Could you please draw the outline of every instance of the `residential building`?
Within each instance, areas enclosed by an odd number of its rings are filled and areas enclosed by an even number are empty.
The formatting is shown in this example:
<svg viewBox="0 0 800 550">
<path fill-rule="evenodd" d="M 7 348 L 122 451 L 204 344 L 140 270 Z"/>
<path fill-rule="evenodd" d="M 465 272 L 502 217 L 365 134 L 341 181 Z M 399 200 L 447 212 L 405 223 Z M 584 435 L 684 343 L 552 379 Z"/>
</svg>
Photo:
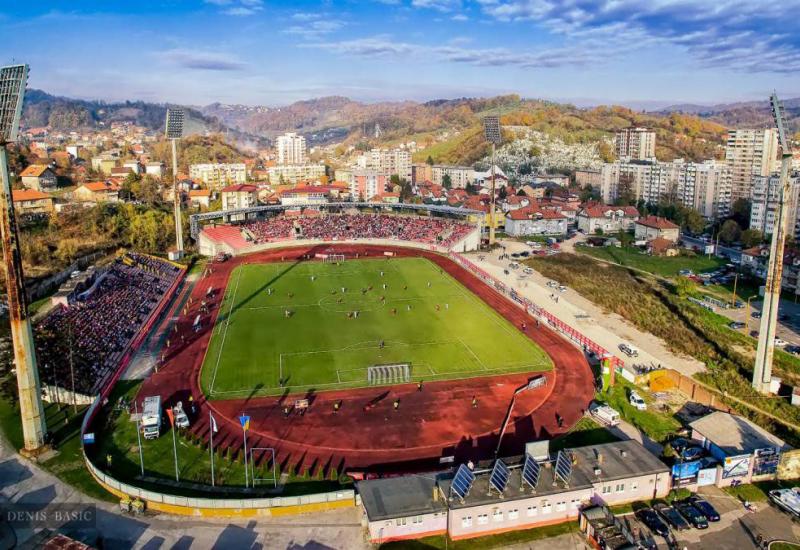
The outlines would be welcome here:
<svg viewBox="0 0 800 550">
<path fill-rule="evenodd" d="M 412 177 L 411 181 L 413 185 L 418 185 L 426 181 L 433 181 L 432 165 L 425 163 L 419 164 L 412 164 Z"/>
<path fill-rule="evenodd" d="M 20 174 L 21 182 L 26 188 L 38 191 L 50 191 L 57 188 L 57 177 L 53 170 L 45 165 L 36 164 L 26 167 Z"/>
<path fill-rule="evenodd" d="M 537 174 L 532 177 L 531 183 L 536 184 L 540 184 L 552 186 L 568 187 L 570 183 L 570 179 L 569 176 L 561 174 Z"/>
<path fill-rule="evenodd" d="M 209 208 L 211 199 L 211 191 L 207 189 L 198 189 L 194 190 L 190 190 L 188 193 L 188 198 L 191 206 L 198 208 Z"/>
<path fill-rule="evenodd" d="M 522 479 L 523 464 L 507 463 L 508 479 L 501 491 L 489 483 L 492 470 L 473 470 L 471 483 L 459 484 L 460 490 L 453 490 L 453 474 L 412 475 L 390 478 L 360 481 L 355 484 L 365 513 L 370 541 L 374 543 L 417 538 L 428 535 L 447 533 L 451 539 L 457 540 L 549 525 L 576 520 L 581 507 L 591 503 L 611 506 L 666 496 L 672 487 L 669 468 L 637 442 L 628 440 L 568 449 L 560 456 L 562 468 L 557 470 L 555 460 L 545 456 L 536 459 L 538 474 L 534 488 Z"/>
<path fill-rule="evenodd" d="M 648 128 L 634 127 L 630 127 L 621 130 L 616 133 L 615 140 L 615 148 L 617 159 L 646 160 L 655 158 L 655 149 L 656 135 L 654 131 Z"/>
<path fill-rule="evenodd" d="M 273 185 L 288 184 L 295 184 L 302 181 L 317 181 L 326 176 L 326 168 L 324 164 L 305 164 L 301 165 L 280 165 L 267 168 L 269 183 Z"/>
<path fill-rule="evenodd" d="M 750 199 L 753 176 L 768 176 L 777 169 L 778 138 L 776 129 L 738 129 L 728 131 L 725 153 L 725 161 L 730 168 L 732 181 L 732 200 L 743 199 Z"/>
<path fill-rule="evenodd" d="M 112 169 L 117 167 L 120 156 L 107 152 L 92 158 L 91 161 L 92 169 L 96 171 L 101 172 L 106 175 L 110 175 Z"/>
<path fill-rule="evenodd" d="M 131 161 L 125 161 L 122 165 L 122 167 L 127 169 L 132 172 L 138 175 L 142 173 L 142 167 L 138 160 Z"/>
<path fill-rule="evenodd" d="M 767 176 L 753 176 L 750 197 L 751 203 L 750 228 L 761 231 L 765 235 L 773 234 L 776 215 L 779 208 L 780 188 L 780 179 L 778 174 Z M 800 189 L 800 172 L 793 172 L 790 176 L 792 192 L 789 201 L 789 207 L 787 231 L 789 236 L 797 236 L 800 223 L 798 205 L 798 193 Z"/>
<path fill-rule="evenodd" d="M 601 172 L 598 170 L 592 170 L 587 169 L 583 170 L 575 170 L 575 181 L 578 186 L 582 188 L 588 185 L 594 188 L 600 187 L 601 181 Z"/>
<path fill-rule="evenodd" d="M 641 240 L 650 241 L 659 238 L 674 242 L 678 241 L 680 234 L 680 227 L 665 218 L 650 215 L 639 219 L 635 222 L 634 233 L 636 240 Z"/>
<path fill-rule="evenodd" d="M 246 183 L 246 165 L 243 163 L 210 163 L 206 164 L 191 164 L 189 176 L 193 181 L 204 183 L 210 190 L 217 190 L 226 186 L 242 184 Z"/>
<path fill-rule="evenodd" d="M 301 185 L 290 189 L 286 189 L 280 192 L 280 203 L 284 205 L 316 205 L 328 203 L 334 198 L 338 199 L 340 188 L 334 186 L 324 185 Z"/>
<path fill-rule="evenodd" d="M 492 171 L 491 167 L 484 172 L 475 172 L 474 177 L 475 183 L 480 186 L 487 189 L 491 187 L 492 181 Z M 501 187 L 508 185 L 508 178 L 499 166 L 494 166 L 494 175 L 496 182 L 495 188 L 498 189 Z"/>
<path fill-rule="evenodd" d="M 634 206 L 616 206 L 591 204 L 580 210 L 577 216 L 577 228 L 587 235 L 591 235 L 595 234 L 600 230 L 605 234 L 616 233 L 620 231 L 630 231 L 634 229 L 635 223 L 639 218 L 639 212 Z"/>
<path fill-rule="evenodd" d="M 444 185 L 445 181 L 445 176 L 449 176 L 450 180 L 450 187 L 453 188 L 463 189 L 475 182 L 476 173 L 473 168 L 465 166 L 437 165 L 431 166 L 431 181 L 439 185 Z"/>
<path fill-rule="evenodd" d="M 102 181 L 98 182 L 92 182 L 86 183 L 78 187 L 73 193 L 73 198 L 78 202 L 98 203 L 103 202 L 119 202 L 119 187 L 111 183 Z"/>
<path fill-rule="evenodd" d="M 281 165 L 298 165 L 307 163 L 306 150 L 306 138 L 293 132 L 276 137 L 277 162 Z"/>
<path fill-rule="evenodd" d="M 243 208 L 248 208 L 257 206 L 258 202 L 258 188 L 254 185 L 240 184 L 224 187 L 221 192 L 222 206 L 222 210 L 229 210 Z"/>
<path fill-rule="evenodd" d="M 48 214 L 54 211 L 54 198 L 49 194 L 33 189 L 12 190 L 12 197 L 15 208 L 18 214 L 22 215 L 31 214 Z"/>
<path fill-rule="evenodd" d="M 166 169 L 165 164 L 161 162 L 148 162 L 145 166 L 145 174 L 153 176 L 160 179 L 165 175 Z"/>
<path fill-rule="evenodd" d="M 397 148 L 390 149 L 376 148 L 358 157 L 357 162 L 357 168 L 362 169 L 375 170 L 388 176 L 395 175 L 410 182 L 412 181 L 412 172 L 411 153 L 405 149 Z"/>
<path fill-rule="evenodd" d="M 389 180 L 389 176 L 374 170 L 354 170 L 350 184 L 350 193 L 354 200 L 366 200 L 376 195 L 383 194 L 388 190 Z"/>
<path fill-rule="evenodd" d="M 788 247 L 784 249 L 783 260 L 783 268 L 781 285 L 782 289 L 796 295 L 800 295 L 800 250 Z M 762 245 L 743 250 L 740 256 L 740 263 L 742 270 L 747 272 L 760 279 L 765 280 L 768 266 L 769 256 L 769 246 Z"/>
<path fill-rule="evenodd" d="M 664 199 L 676 202 L 688 208 L 696 210 L 709 220 L 719 219 L 729 214 L 732 202 L 732 180 L 729 164 L 710 160 L 699 163 L 686 162 L 682 158 L 670 162 L 622 160 L 602 165 L 600 172 L 600 190 L 603 202 L 612 203 L 622 198 L 633 201 L 643 201 L 647 203 L 656 203 Z"/>
<path fill-rule="evenodd" d="M 544 207 L 538 204 L 533 204 L 526 207 L 510 210 L 505 216 L 505 231 L 508 235 L 515 236 L 542 235 L 566 235 L 568 227 L 568 218 L 556 208 Z"/>
</svg>

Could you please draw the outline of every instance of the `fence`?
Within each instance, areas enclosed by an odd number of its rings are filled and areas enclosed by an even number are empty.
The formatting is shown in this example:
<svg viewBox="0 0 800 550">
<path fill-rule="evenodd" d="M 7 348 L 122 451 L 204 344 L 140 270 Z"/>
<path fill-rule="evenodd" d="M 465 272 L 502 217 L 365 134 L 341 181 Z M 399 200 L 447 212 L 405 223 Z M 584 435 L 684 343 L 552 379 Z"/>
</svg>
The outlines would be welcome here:
<svg viewBox="0 0 800 550">
<path fill-rule="evenodd" d="M 448 257 L 472 273 L 502 294 L 510 298 L 518 307 L 522 308 L 528 313 L 546 321 L 551 327 L 585 350 L 593 353 L 599 358 L 609 357 L 612 368 L 623 367 L 623 362 L 618 358 L 612 355 L 604 348 L 583 334 L 578 330 L 559 319 L 554 315 L 517 293 L 514 289 L 510 288 L 473 263 L 457 253 L 450 253 Z"/>
</svg>

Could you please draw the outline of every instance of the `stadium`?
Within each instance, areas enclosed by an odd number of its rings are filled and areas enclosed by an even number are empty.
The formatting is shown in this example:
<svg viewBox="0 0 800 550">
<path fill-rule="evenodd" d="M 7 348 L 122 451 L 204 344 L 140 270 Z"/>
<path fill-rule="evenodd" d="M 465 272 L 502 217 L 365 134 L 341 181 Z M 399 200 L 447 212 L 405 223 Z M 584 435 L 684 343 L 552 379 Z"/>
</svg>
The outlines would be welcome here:
<svg viewBox="0 0 800 550">
<path fill-rule="evenodd" d="M 249 417 L 247 448 L 250 461 L 303 471 L 327 470 L 361 475 L 429 469 L 448 464 L 522 453 L 527 442 L 553 438 L 569 430 L 583 414 L 594 393 L 594 376 L 586 357 L 599 357 L 602 351 L 565 333 L 545 311 L 519 297 L 488 276 L 461 254 L 478 249 L 481 231 L 474 212 L 443 207 L 350 205 L 301 210 L 270 207 L 196 215 L 191 224 L 200 250 L 211 258 L 205 267 L 163 293 L 160 321 L 152 317 L 147 327 L 160 336 L 154 371 L 143 382 L 136 400 L 158 395 L 166 409 L 179 402 L 192 404 L 191 436 L 208 441 L 214 421 L 214 447 L 230 457 L 243 456 L 241 415 Z"/>
</svg>

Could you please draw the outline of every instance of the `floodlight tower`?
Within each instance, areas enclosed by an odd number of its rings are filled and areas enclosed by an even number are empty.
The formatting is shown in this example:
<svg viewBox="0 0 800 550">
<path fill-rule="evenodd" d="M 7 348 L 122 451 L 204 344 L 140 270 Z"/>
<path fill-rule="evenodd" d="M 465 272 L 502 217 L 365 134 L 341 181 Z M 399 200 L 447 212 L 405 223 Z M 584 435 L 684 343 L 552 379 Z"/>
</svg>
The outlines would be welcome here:
<svg viewBox="0 0 800 550">
<path fill-rule="evenodd" d="M 184 248 L 182 230 L 181 201 L 178 185 L 177 168 L 177 142 L 183 135 L 185 113 L 183 109 L 167 109 L 166 120 L 166 138 L 171 141 L 174 194 L 174 209 L 176 240 L 176 253 L 179 258 L 183 256 Z"/>
<path fill-rule="evenodd" d="M 491 143 L 492 150 L 491 161 L 491 198 L 489 222 L 489 245 L 495 245 L 495 228 L 496 224 L 495 215 L 495 156 L 496 146 L 500 144 L 502 140 L 501 135 L 500 121 L 498 116 L 486 116 L 483 120 L 486 140 Z"/>
<path fill-rule="evenodd" d="M 771 378 L 780 295 L 782 283 L 783 256 L 786 237 L 790 206 L 794 199 L 795 193 L 789 174 L 792 163 L 791 145 L 785 133 L 784 124 L 785 117 L 783 107 L 775 92 L 770 98 L 773 115 L 778 132 L 779 142 L 781 149 L 781 168 L 779 184 L 779 201 L 771 240 L 763 307 L 752 384 L 755 389 L 762 393 L 769 393 Z"/>
<path fill-rule="evenodd" d="M 36 456 L 44 448 L 46 428 L 45 417 L 41 397 L 40 383 L 31 325 L 28 312 L 18 232 L 12 196 L 7 154 L 7 145 L 17 140 L 21 114 L 28 74 L 28 65 L 14 65 L 0 68 L 0 174 L 2 178 L 2 191 L 0 195 L 0 236 L 2 240 L 3 264 L 7 289 L 10 323 L 19 396 L 21 418 L 24 438 L 24 447 L 21 452 L 29 456 Z"/>
</svg>

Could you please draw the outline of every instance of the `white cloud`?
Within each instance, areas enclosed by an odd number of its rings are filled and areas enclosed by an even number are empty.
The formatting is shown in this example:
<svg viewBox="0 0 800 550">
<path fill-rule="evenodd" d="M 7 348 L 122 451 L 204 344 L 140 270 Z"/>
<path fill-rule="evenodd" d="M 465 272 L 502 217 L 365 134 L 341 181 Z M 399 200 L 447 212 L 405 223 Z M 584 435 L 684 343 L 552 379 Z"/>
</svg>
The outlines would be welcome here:
<svg viewBox="0 0 800 550">
<path fill-rule="evenodd" d="M 193 49 L 179 48 L 156 52 L 155 56 L 171 65 L 189 69 L 213 71 L 238 71 L 245 68 L 246 64 L 235 56 L 216 51 L 206 51 Z"/>
</svg>

